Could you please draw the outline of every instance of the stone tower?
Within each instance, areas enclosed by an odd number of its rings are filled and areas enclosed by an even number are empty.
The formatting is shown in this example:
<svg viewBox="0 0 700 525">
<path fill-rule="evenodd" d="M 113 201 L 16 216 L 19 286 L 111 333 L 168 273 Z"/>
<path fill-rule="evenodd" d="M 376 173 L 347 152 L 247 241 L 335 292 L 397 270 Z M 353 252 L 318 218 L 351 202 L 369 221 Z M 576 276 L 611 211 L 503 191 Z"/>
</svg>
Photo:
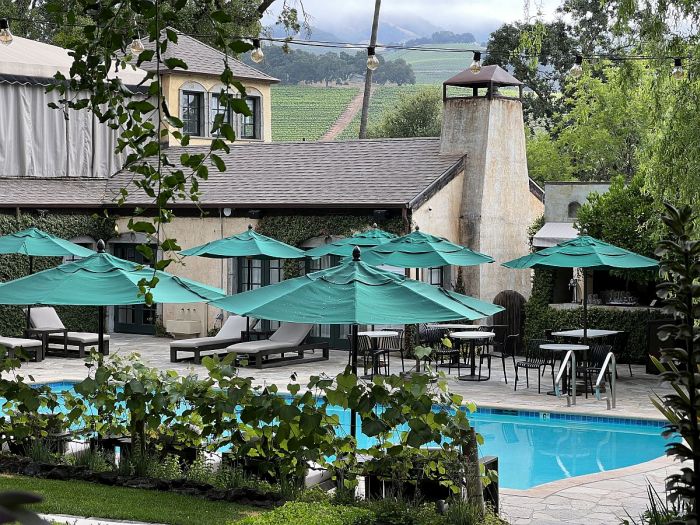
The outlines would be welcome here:
<svg viewBox="0 0 700 525">
<path fill-rule="evenodd" d="M 461 244 L 490 255 L 497 261 L 492 264 L 462 268 L 467 294 L 490 301 L 502 290 L 514 290 L 528 297 L 530 289 L 530 272 L 511 270 L 501 266 L 502 262 L 524 255 L 529 249 L 527 231 L 534 218 L 540 211 L 530 190 L 526 156 L 524 124 L 522 109 L 522 83 L 498 66 L 483 66 L 477 75 L 468 69 L 444 82 L 443 87 L 444 108 L 441 141 L 441 154 L 461 154 L 466 156 L 460 220 Z"/>
</svg>

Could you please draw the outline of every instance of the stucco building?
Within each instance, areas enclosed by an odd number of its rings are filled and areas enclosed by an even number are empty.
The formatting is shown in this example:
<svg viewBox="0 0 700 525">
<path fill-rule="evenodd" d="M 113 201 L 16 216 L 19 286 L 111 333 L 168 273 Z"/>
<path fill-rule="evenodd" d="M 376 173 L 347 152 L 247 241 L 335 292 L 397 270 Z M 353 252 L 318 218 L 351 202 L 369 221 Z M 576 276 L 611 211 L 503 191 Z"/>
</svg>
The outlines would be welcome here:
<svg viewBox="0 0 700 525">
<path fill-rule="evenodd" d="M 236 122 L 241 137 L 247 124 L 252 136 L 232 144 L 230 153 L 221 155 L 229 168 L 223 173 L 211 168 L 209 179 L 200 183 L 200 203 L 176 202 L 176 219 L 166 226 L 167 237 L 176 238 L 183 249 L 242 231 L 250 224 L 302 247 L 311 247 L 375 223 L 404 233 L 417 224 L 423 230 L 492 255 L 498 263 L 467 269 L 463 274 L 466 292 L 490 301 L 501 291 L 514 290 L 528 297 L 530 286 L 529 274 L 507 270 L 498 264 L 528 251 L 527 229 L 543 210 L 543 191 L 528 178 L 521 99 L 498 94 L 499 87 L 521 87 L 519 82 L 498 66 L 486 66 L 478 76 L 468 71 L 446 82 L 442 135 L 438 138 L 360 140 L 341 142 L 270 143 L 271 84 L 276 80 L 238 62 L 233 72 L 242 78 L 259 116 L 255 124 Z M 127 231 L 127 221 L 135 208 L 149 209 L 153 201 L 132 187 L 126 206 L 117 207 L 114 200 L 120 188 L 131 185 L 129 174 L 119 172 L 97 177 L 68 177 L 47 172 L 28 173 L 0 172 L 0 213 L 32 214 L 39 208 L 55 213 L 92 213 L 105 210 L 119 217 L 119 234 L 108 240 L 109 249 L 121 257 L 136 257 L 135 245 L 148 240 Z M 215 98 L 222 57 L 219 52 L 183 35 L 178 43 L 190 70 L 163 72 L 170 107 L 179 107 L 181 116 L 198 115 L 199 123 L 187 122 L 194 135 L 187 152 L 205 151 L 207 121 L 217 109 Z M 197 258 L 169 266 L 169 271 L 224 288 L 233 293 L 246 287 L 246 259 L 226 261 Z M 177 305 L 166 305 L 159 311 L 164 321 L 186 316 L 199 322 L 201 332 L 217 323 L 218 310 L 202 305 L 191 307 L 189 314 Z M 124 331 L 147 331 L 153 319 L 119 309 L 109 315 L 112 329 Z M 285 267 L 281 261 L 252 261 L 254 287 L 284 279 Z M 456 268 L 438 268 L 423 273 L 431 283 L 453 287 L 457 278 Z M 342 327 L 319 327 L 314 334 L 341 345 L 344 334 Z M 327 257 L 319 261 L 307 261 L 301 271 L 310 271 L 337 262 Z M 172 146 L 174 159 L 182 152 Z M 0 76 L 4 65 L 0 52 Z"/>
</svg>

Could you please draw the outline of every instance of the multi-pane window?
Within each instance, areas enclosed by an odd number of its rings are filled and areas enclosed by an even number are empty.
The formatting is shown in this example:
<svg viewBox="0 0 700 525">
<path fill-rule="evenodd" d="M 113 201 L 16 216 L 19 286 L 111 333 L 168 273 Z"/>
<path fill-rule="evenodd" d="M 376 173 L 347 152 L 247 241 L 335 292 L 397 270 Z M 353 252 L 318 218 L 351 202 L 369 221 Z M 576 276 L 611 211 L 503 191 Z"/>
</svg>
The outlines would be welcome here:
<svg viewBox="0 0 700 525">
<path fill-rule="evenodd" d="M 229 107 L 228 107 L 222 102 L 220 93 L 214 93 L 211 97 L 210 109 L 211 121 L 211 125 L 213 126 L 215 119 L 217 115 L 222 114 L 223 118 L 222 123 L 226 123 L 231 124 L 231 112 Z M 218 131 L 215 135 L 219 135 Z"/>
<path fill-rule="evenodd" d="M 429 284 L 438 286 L 442 286 L 444 281 L 443 280 L 444 275 L 443 272 L 444 267 L 434 267 L 432 268 L 426 268 L 421 270 L 421 277 L 423 281 Z"/>
<path fill-rule="evenodd" d="M 241 130 L 240 132 L 241 138 L 250 139 L 260 139 L 260 133 L 259 117 L 260 111 L 260 97 L 246 97 L 245 101 L 250 111 L 251 115 L 247 116 L 242 116 Z"/>
<path fill-rule="evenodd" d="M 250 264 L 250 281 L 251 285 L 250 289 L 255 289 L 280 282 L 284 279 L 283 260 L 265 260 L 242 258 L 238 258 L 238 265 L 239 272 L 238 277 L 238 293 L 243 292 L 248 290 L 248 267 Z M 262 328 L 266 330 L 273 330 L 279 327 L 280 323 L 276 321 L 262 321 Z"/>
<path fill-rule="evenodd" d="M 182 91 L 182 102 L 181 119 L 183 122 L 183 133 L 194 136 L 203 136 L 203 93 L 190 91 Z"/>
</svg>

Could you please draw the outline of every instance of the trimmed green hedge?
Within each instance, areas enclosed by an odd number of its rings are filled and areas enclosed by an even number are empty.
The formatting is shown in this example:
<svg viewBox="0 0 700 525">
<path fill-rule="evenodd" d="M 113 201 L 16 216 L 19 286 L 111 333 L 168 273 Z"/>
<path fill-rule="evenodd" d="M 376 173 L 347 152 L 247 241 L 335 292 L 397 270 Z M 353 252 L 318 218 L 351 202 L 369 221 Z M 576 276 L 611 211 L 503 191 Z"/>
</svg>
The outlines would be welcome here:
<svg viewBox="0 0 700 525">
<path fill-rule="evenodd" d="M 543 338 L 546 329 L 558 330 L 582 326 L 582 308 L 560 310 L 550 307 L 553 289 L 553 272 L 548 270 L 535 270 L 534 274 L 532 294 L 525 307 L 525 340 Z M 654 309 L 647 310 L 641 309 L 629 310 L 613 308 L 599 308 L 595 306 L 589 306 L 588 313 L 588 328 L 611 329 L 629 332 L 630 336 L 626 350 L 617 358 L 622 362 L 644 363 L 646 359 L 647 339 L 647 321 L 661 317 L 659 311 Z"/>
<path fill-rule="evenodd" d="M 47 214 L 43 217 L 31 214 L 14 215 L 0 214 L 0 236 L 35 227 L 57 236 L 67 239 L 83 236 L 87 236 L 97 239 L 110 239 L 114 234 L 114 219 L 84 214 Z M 56 308 L 59 315 L 68 329 L 75 331 L 89 331 L 93 332 L 97 330 L 97 309 L 92 307 L 61 306 Z M 9 336 L 21 336 L 26 323 L 24 314 L 21 307 L 0 305 L 0 335 Z M 21 255 L 0 255 L 0 282 L 16 279 L 28 274 L 28 257 Z M 35 257 L 34 262 L 34 272 L 40 271 L 60 264 L 63 259 L 51 257 Z"/>
<path fill-rule="evenodd" d="M 316 525 L 354 525 L 363 519 L 372 517 L 372 513 L 369 509 L 351 506 L 335 505 L 319 502 L 310 503 L 304 502 L 289 502 L 284 505 L 270 512 L 246 518 L 240 521 L 235 522 L 236 525 L 278 525 L 283 524 Z"/>
</svg>

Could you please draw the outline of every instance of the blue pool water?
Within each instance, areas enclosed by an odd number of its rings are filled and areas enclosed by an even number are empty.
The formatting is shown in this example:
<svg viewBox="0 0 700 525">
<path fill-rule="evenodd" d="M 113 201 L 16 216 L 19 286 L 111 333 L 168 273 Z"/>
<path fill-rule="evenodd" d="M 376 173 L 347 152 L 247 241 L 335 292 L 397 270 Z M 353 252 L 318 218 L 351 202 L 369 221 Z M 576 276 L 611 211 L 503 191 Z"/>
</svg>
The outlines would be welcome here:
<svg viewBox="0 0 700 525">
<path fill-rule="evenodd" d="M 545 483 L 571 477 L 616 469 L 641 463 L 662 456 L 667 442 L 661 435 L 664 422 L 621 418 L 594 417 L 567 414 L 480 408 L 475 414 L 470 415 L 470 420 L 485 441 L 480 448 L 480 455 L 498 456 L 500 485 L 505 488 L 526 489 Z M 345 432 L 349 427 L 349 414 L 341 409 L 336 409 Z M 50 383 L 52 390 L 58 392 L 72 389 L 72 383 Z M 359 436 L 360 448 L 369 439 L 365 436 Z"/>
</svg>

